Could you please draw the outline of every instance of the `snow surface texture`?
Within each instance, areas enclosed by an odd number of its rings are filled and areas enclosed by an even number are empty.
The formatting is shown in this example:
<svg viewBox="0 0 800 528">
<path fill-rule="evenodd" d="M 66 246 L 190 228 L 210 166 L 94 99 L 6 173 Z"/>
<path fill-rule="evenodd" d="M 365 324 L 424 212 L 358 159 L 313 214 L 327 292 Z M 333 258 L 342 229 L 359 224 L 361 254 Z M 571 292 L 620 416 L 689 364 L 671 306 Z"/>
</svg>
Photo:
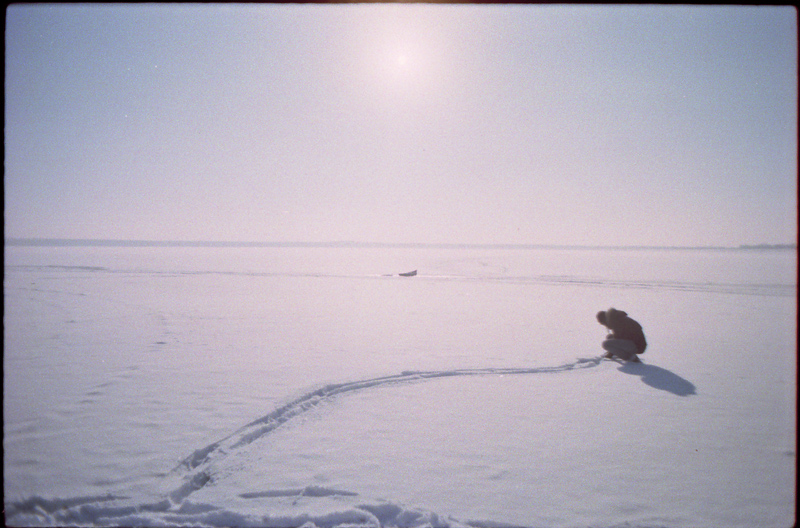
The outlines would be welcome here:
<svg viewBox="0 0 800 528">
<path fill-rule="evenodd" d="M 15 525 L 401 526 L 790 526 L 794 521 L 796 362 L 796 254 L 792 252 L 706 251 L 415 250 L 304 248 L 6 248 L 4 422 L 6 523 Z M 640 365 L 599 359 L 604 329 L 594 321 L 595 311 L 613 306 L 624 309 L 643 324 L 650 345 Z M 418 268 L 418 277 L 397 277 L 396 272 Z"/>
</svg>

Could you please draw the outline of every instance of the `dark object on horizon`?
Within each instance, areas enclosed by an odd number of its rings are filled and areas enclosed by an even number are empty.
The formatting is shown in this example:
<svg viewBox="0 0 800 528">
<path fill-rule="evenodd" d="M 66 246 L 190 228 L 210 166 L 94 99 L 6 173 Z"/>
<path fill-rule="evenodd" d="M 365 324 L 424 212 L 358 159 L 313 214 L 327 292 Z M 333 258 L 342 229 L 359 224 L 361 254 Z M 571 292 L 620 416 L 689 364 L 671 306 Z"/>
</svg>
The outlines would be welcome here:
<svg viewBox="0 0 800 528">
<path fill-rule="evenodd" d="M 412 277 L 417 275 L 417 270 L 415 270 L 408 272 L 404 273 L 400 273 L 399 276 L 404 277 Z"/>
</svg>

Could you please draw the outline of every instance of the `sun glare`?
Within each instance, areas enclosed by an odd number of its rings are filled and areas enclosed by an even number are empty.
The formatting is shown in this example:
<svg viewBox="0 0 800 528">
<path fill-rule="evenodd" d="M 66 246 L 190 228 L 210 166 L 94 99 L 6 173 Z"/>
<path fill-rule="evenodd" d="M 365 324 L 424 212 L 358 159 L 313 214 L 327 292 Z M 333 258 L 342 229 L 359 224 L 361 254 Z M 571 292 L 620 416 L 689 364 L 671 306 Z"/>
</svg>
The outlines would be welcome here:
<svg viewBox="0 0 800 528">
<path fill-rule="evenodd" d="M 407 72 L 413 68 L 415 62 L 419 62 L 414 57 L 415 52 L 409 44 L 398 45 L 389 45 L 385 51 L 385 58 L 391 70 L 396 74 Z"/>
<path fill-rule="evenodd" d="M 373 93 L 385 95 L 395 102 L 402 100 L 412 101 L 420 97 L 428 98 L 437 94 L 448 75 L 445 57 L 447 50 L 454 49 L 451 45 L 457 33 L 437 16 L 433 16 L 424 9 L 410 9 L 380 8 L 381 16 L 376 18 L 360 47 L 365 52 L 365 73 L 370 76 L 375 88 Z"/>
</svg>

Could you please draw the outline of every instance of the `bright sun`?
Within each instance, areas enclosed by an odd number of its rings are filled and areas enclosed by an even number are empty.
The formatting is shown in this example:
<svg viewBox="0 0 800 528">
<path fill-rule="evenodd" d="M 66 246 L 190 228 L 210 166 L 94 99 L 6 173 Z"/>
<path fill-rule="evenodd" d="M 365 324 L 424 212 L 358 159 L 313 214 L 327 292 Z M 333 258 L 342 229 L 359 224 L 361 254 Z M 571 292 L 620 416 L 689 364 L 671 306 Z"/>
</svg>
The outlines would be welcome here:
<svg viewBox="0 0 800 528">
<path fill-rule="evenodd" d="M 374 93 L 393 97 L 391 101 L 412 100 L 418 96 L 427 98 L 436 95 L 448 81 L 452 62 L 451 53 L 460 49 L 452 43 L 458 41 L 459 28 L 429 8 L 411 9 L 392 4 L 369 11 L 370 15 L 363 20 L 359 27 L 368 27 L 370 31 L 354 34 L 360 36 L 357 49 L 364 54 L 364 73 L 374 84 Z"/>
<path fill-rule="evenodd" d="M 413 50 L 409 49 L 409 44 L 393 46 L 393 49 L 386 49 L 384 53 L 384 58 L 383 66 L 389 77 L 391 83 L 397 87 L 412 82 L 412 78 L 417 76 L 419 67 L 418 58 Z"/>
<path fill-rule="evenodd" d="M 430 39 L 418 31 L 404 30 L 404 27 L 396 27 L 386 31 L 381 41 L 363 47 L 369 54 L 369 62 L 375 77 L 377 92 L 396 97 L 413 98 L 417 95 L 430 93 L 435 87 L 438 77 L 433 74 L 438 64 L 437 57 L 440 51 L 430 45 Z"/>
</svg>

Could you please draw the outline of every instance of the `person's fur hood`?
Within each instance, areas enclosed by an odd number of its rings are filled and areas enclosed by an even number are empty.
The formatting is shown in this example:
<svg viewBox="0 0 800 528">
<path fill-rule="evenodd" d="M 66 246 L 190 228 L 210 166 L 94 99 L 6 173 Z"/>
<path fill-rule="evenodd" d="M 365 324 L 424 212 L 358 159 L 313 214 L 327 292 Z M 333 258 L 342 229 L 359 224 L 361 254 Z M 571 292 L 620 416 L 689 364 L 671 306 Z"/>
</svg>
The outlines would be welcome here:
<svg viewBox="0 0 800 528">
<path fill-rule="evenodd" d="M 598 312 L 597 317 L 598 321 L 602 324 L 608 327 L 612 327 L 622 319 L 628 315 L 625 311 L 614 309 L 616 308 L 611 307 L 606 311 L 602 311 Z"/>
</svg>

